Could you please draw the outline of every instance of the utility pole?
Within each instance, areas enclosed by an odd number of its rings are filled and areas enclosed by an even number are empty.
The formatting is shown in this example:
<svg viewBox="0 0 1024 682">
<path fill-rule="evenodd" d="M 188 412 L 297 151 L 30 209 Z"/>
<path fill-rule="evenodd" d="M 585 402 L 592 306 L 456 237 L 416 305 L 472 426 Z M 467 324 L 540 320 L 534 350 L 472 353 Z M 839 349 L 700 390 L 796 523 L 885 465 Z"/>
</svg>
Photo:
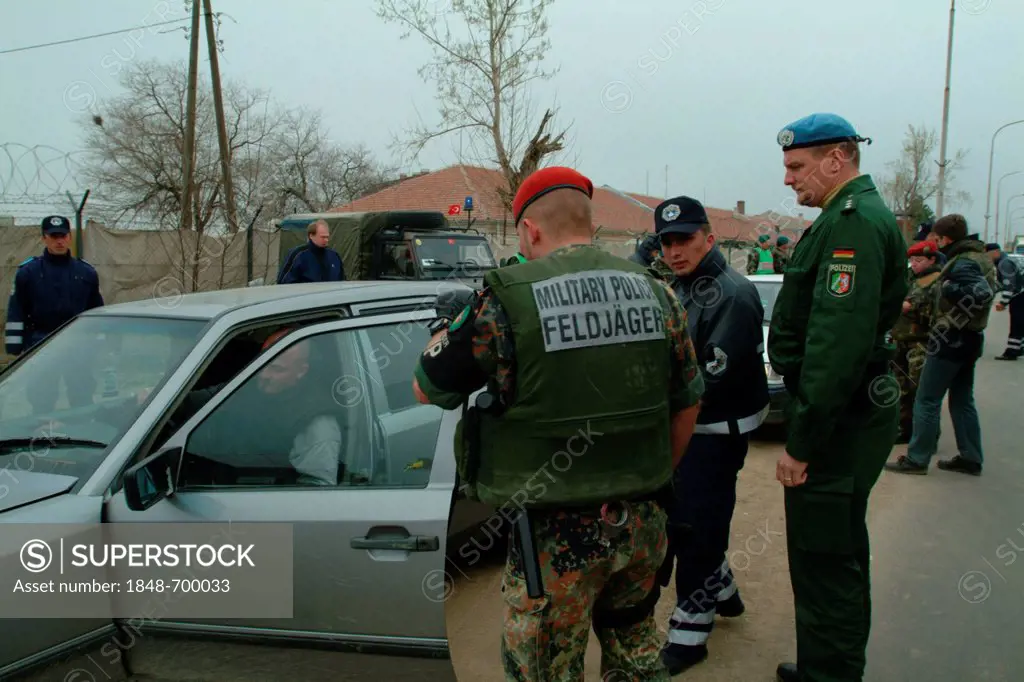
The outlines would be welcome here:
<svg viewBox="0 0 1024 682">
<path fill-rule="evenodd" d="M 204 0 L 204 11 L 211 72 L 213 95 L 216 115 L 222 172 L 223 187 L 229 230 L 233 234 L 237 232 L 237 228 L 235 205 L 235 199 L 231 174 L 230 151 L 227 135 L 222 96 L 216 40 L 214 30 L 211 0 Z"/>
<path fill-rule="evenodd" d="M 183 180 L 182 213 L 180 223 L 181 231 L 190 231 L 192 227 L 192 215 L 193 165 L 195 138 L 197 77 L 199 37 L 199 19 L 200 13 L 199 0 L 192 0 L 192 18 L 190 40 L 190 54 L 187 99 L 186 108 L 186 125 L 183 156 Z"/>
<path fill-rule="evenodd" d="M 668 177 L 669 167 L 667 164 L 665 167 L 665 191 L 663 196 L 666 200 L 668 197 Z"/>
<path fill-rule="evenodd" d="M 951 68 L 955 6 L 956 0 L 951 0 L 948 36 L 945 85 L 941 134 L 937 197 L 936 202 L 936 218 L 943 217 L 946 167 L 947 162 L 946 155 L 950 90 Z"/>
</svg>

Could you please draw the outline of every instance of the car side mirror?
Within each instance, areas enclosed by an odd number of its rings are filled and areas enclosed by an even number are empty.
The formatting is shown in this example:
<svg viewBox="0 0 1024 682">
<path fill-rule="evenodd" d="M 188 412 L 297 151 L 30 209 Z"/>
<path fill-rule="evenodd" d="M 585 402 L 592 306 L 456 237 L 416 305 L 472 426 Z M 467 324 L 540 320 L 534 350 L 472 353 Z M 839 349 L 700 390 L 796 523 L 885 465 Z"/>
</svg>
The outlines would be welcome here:
<svg viewBox="0 0 1024 682">
<path fill-rule="evenodd" d="M 144 511 L 163 499 L 173 495 L 175 478 L 177 474 L 182 455 L 182 447 L 171 447 L 160 451 L 137 464 L 126 471 L 123 480 L 126 504 L 133 511 Z"/>
</svg>

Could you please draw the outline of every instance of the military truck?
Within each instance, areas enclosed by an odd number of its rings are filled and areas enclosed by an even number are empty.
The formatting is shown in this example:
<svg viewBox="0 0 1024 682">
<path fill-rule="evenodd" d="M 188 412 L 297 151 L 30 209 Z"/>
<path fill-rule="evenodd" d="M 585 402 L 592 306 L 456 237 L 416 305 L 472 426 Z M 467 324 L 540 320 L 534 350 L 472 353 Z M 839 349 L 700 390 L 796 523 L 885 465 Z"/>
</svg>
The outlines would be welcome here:
<svg viewBox="0 0 1024 682">
<path fill-rule="evenodd" d="M 281 237 L 279 263 L 283 263 L 289 251 L 307 241 L 307 226 L 318 219 L 325 220 L 330 228 L 329 247 L 338 252 L 342 259 L 347 280 L 458 280 L 480 289 L 484 273 L 499 266 L 486 238 L 474 230 L 453 228 L 443 213 L 428 211 L 387 211 L 383 212 L 335 212 L 290 215 L 278 222 Z"/>
</svg>

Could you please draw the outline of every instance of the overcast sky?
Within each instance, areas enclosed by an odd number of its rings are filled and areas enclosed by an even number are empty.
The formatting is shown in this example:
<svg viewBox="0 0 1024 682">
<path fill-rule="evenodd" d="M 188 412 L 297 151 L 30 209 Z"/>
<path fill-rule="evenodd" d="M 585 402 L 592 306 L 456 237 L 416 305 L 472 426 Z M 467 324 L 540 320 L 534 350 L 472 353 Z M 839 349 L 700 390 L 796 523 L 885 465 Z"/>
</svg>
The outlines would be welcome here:
<svg viewBox="0 0 1024 682">
<path fill-rule="evenodd" d="M 558 103 L 562 124 L 572 123 L 572 159 L 598 184 L 660 196 L 667 195 L 689 194 L 723 209 L 745 199 L 748 214 L 791 206 L 792 193 L 785 185 L 776 134 L 785 124 L 817 110 L 843 114 L 874 144 L 864 149 L 863 171 L 879 177 L 898 152 L 908 123 L 941 126 L 949 4 L 946 0 L 862 0 L 858 2 L 791 0 L 557 0 L 550 12 L 548 67 L 561 69 L 552 80 L 537 85 L 532 95 L 537 104 Z M 417 109 L 428 121 L 434 118 L 433 89 L 419 79 L 417 69 L 429 53 L 415 38 L 400 42 L 400 30 L 377 19 L 371 0 L 213 0 L 214 11 L 223 12 L 221 77 L 268 90 L 280 102 L 321 108 L 335 140 L 365 144 L 387 161 L 389 142 L 415 119 Z M 0 110 L 0 143 L 52 146 L 68 152 L 82 147 L 82 111 L 117 94 L 117 64 L 141 58 L 187 60 L 188 44 L 183 31 L 173 26 L 0 55 L 4 105 Z M 997 126 L 1024 117 L 1024 3 L 1017 0 L 957 0 L 948 147 L 970 149 L 958 186 L 973 194 L 973 205 L 958 207 L 979 231 L 983 226 L 990 140 Z M 127 28 L 187 16 L 183 0 L 34 0 L 3 3 L 1 50 Z M 1006 129 L 997 137 L 991 213 L 995 213 L 996 178 L 1024 167 L 1024 124 Z M 431 146 L 410 170 L 435 169 L 457 162 L 458 138 Z M 1003 182 L 1003 199 L 1024 191 L 1023 172 Z M 6 182 L 9 162 L 0 153 L 0 181 Z M 1024 211 L 1019 212 L 1015 231 L 1024 233 Z M 209 73 L 204 41 L 200 70 Z"/>
</svg>

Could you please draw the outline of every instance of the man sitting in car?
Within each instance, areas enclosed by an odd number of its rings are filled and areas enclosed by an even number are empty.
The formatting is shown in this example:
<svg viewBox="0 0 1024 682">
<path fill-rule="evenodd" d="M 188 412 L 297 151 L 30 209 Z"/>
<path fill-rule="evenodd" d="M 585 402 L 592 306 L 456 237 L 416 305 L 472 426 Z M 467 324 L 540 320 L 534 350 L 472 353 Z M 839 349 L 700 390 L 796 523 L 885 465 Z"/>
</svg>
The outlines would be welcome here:
<svg viewBox="0 0 1024 682">
<path fill-rule="evenodd" d="M 188 443 L 188 454 L 228 465 L 235 470 L 280 469 L 283 462 L 281 455 L 288 452 L 288 461 L 297 474 L 296 483 L 307 485 L 338 485 L 341 430 L 335 417 L 338 408 L 329 390 L 319 390 L 322 384 L 311 371 L 316 363 L 311 356 L 311 340 L 303 340 L 281 353 L 217 407 L 194 431 Z M 227 382 L 191 392 L 176 417 L 180 424 L 185 422 L 225 386 Z M 264 352 L 292 329 L 282 329 L 272 334 L 263 345 Z"/>
</svg>

